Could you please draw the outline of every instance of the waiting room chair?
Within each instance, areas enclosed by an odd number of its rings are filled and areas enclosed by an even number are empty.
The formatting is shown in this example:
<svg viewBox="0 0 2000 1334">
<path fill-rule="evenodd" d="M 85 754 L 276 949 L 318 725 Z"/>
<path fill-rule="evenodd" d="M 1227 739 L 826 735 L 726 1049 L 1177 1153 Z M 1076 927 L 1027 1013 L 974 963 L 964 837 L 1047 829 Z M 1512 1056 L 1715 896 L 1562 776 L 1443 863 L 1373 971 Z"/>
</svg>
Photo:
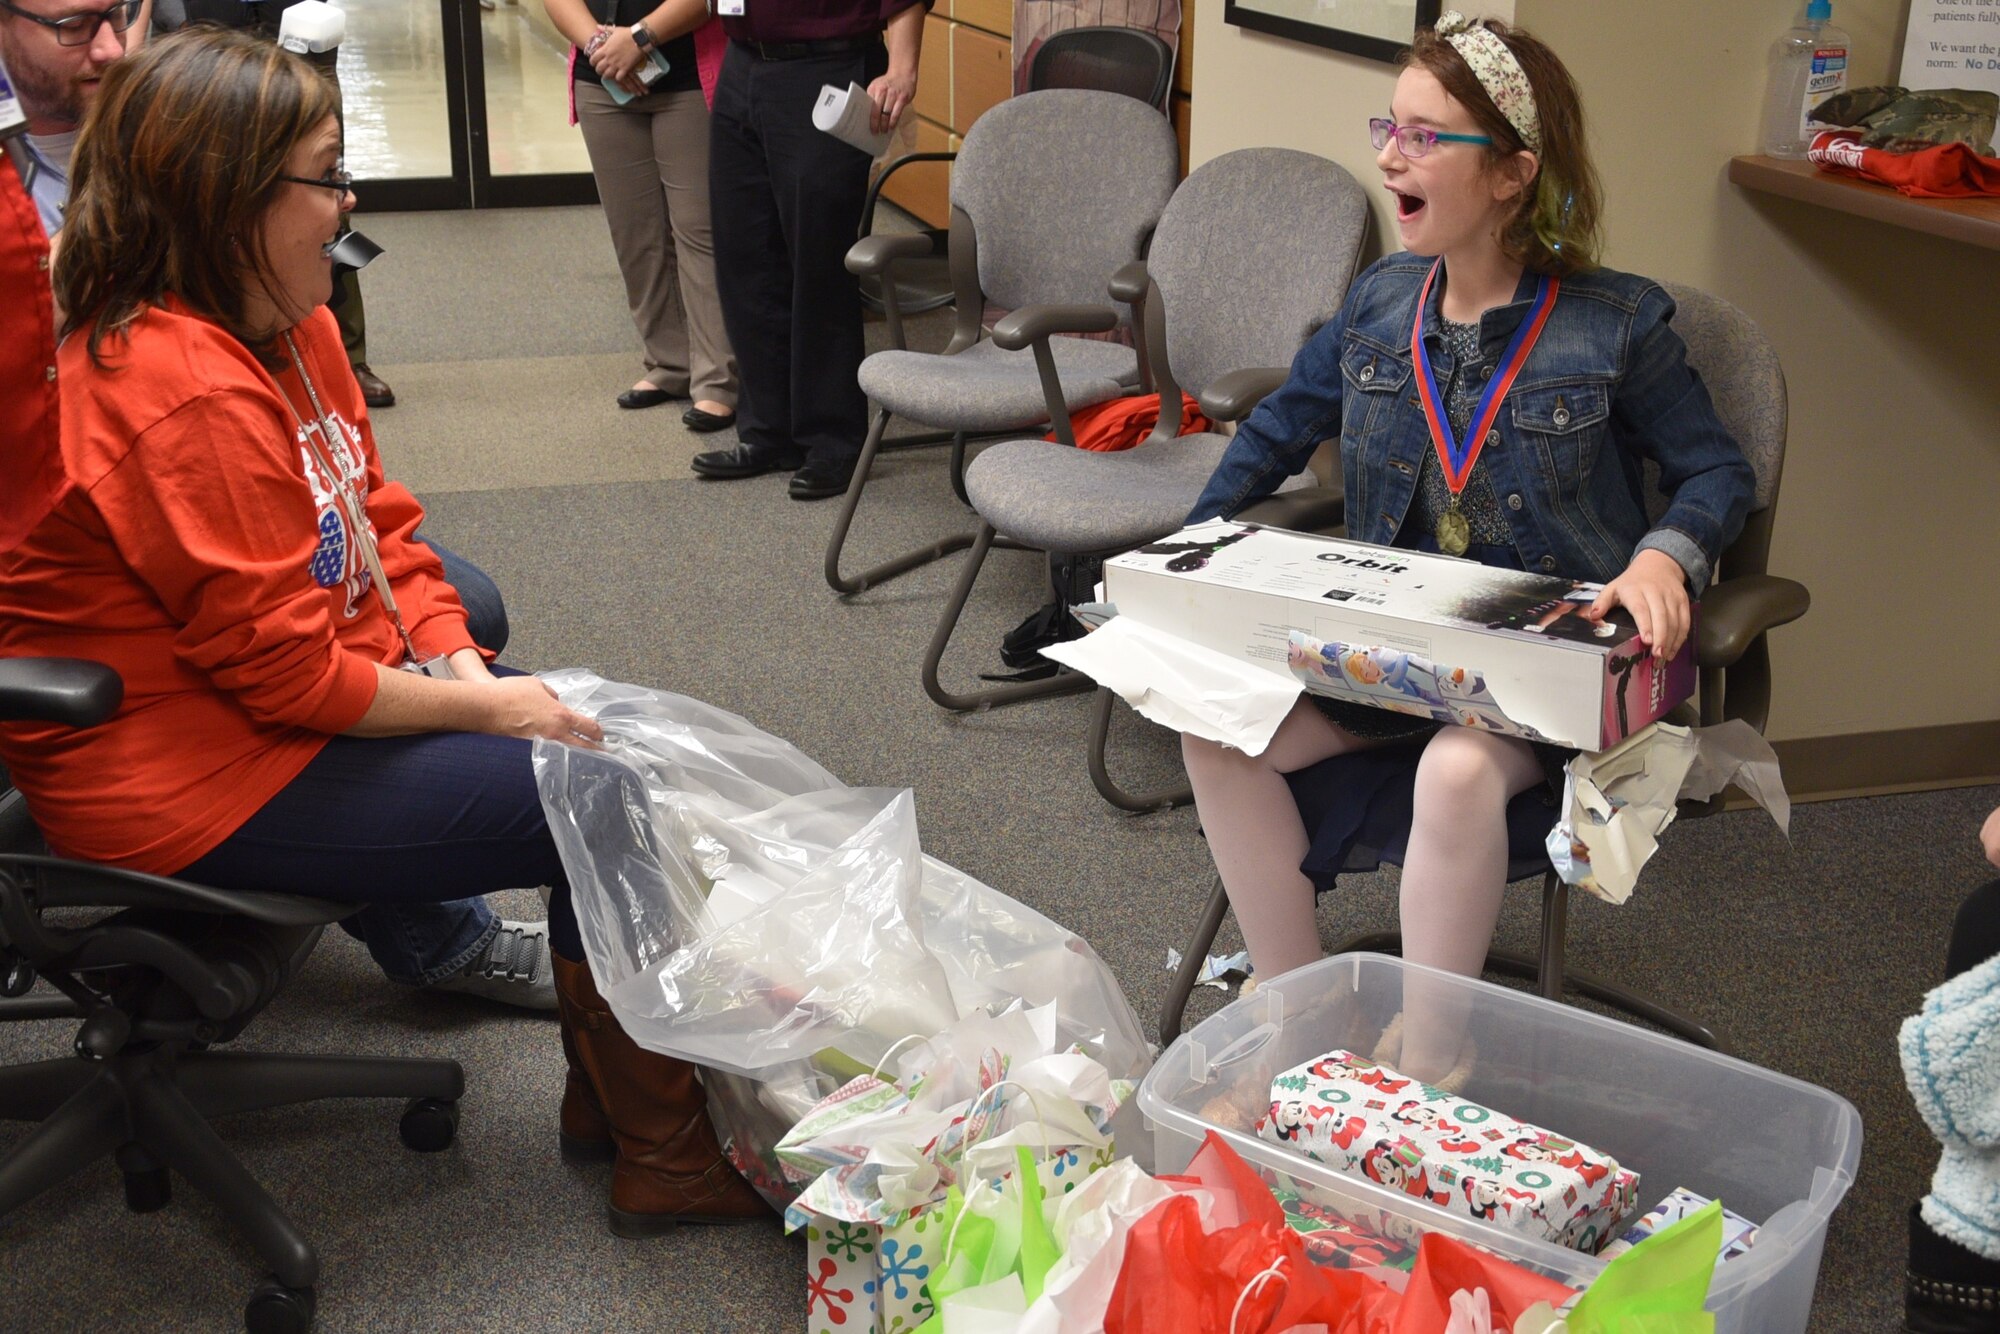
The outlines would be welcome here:
<svg viewBox="0 0 2000 1334">
<path fill-rule="evenodd" d="M 1787 406 L 1784 375 L 1775 351 L 1756 324 L 1731 304 L 1693 288 L 1664 284 L 1678 307 L 1671 326 L 1687 345 L 1687 360 L 1707 386 L 1719 416 L 1738 441 L 1757 476 L 1753 505 L 1742 532 L 1722 556 L 1696 617 L 1697 695 L 1673 720 L 1706 726 L 1740 718 L 1762 732 L 1768 718 L 1771 685 L 1767 632 L 1802 617 L 1811 601 L 1804 585 L 1766 572 L 1786 442 Z M 1508 811 L 1513 879 L 1544 871 L 1540 947 L 1536 958 L 1498 949 L 1488 954 L 1487 969 L 1535 982 L 1541 995 L 1555 1001 L 1572 991 L 1712 1049 L 1727 1049 L 1712 1027 L 1664 1008 L 1620 985 L 1567 968 L 1565 942 L 1570 889 L 1548 866 L 1542 841 L 1555 816 L 1538 790 L 1517 796 Z M 1187 1002 L 1229 905 L 1219 879 L 1192 936 L 1162 1009 L 1159 1027 L 1162 1043 L 1179 1035 Z M 1400 932 L 1382 932 L 1349 939 L 1334 951 L 1401 952 Z M 1669 502 L 1655 491 L 1657 469 L 1648 463 L 1644 480 L 1650 513 L 1656 519 Z M 1720 812 L 1725 798 L 1720 794 L 1706 803 L 1682 803 L 1681 818 L 1699 818 Z M 1341 764 L 1342 756 L 1293 776 L 1295 794 L 1310 787 L 1309 774 Z M 1273 520 L 1255 505 L 1236 517 L 1253 522 Z M 1376 867 L 1348 865 L 1345 871 L 1371 871 Z"/>
<path fill-rule="evenodd" d="M 1294 149 L 1258 148 L 1229 153 L 1202 166 L 1180 186 L 1163 214 L 1147 259 L 1121 268 L 1111 283 L 1111 295 L 1132 304 L 1145 326 L 1155 382 L 1169 409 L 1148 439 L 1130 450 L 1102 453 L 1074 448 L 1064 405 L 1051 387 L 1047 405 L 1063 443 L 1022 438 L 988 446 L 966 471 L 967 491 L 982 522 L 922 667 L 925 692 L 943 708 L 962 711 L 1090 687 L 1075 673 L 959 694 L 940 684 L 939 666 L 989 550 L 998 542 L 1062 555 L 1103 557 L 1178 531 L 1228 445 L 1228 437 L 1211 431 L 1178 435 L 1182 389 L 1196 393 L 1211 419 L 1235 421 L 1278 382 L 1304 342 L 1339 310 L 1366 235 L 1368 211 L 1363 189 L 1343 167 Z M 992 340 L 1003 348 L 1029 347 L 1053 385 L 1055 333 L 1065 328 L 1103 326 L 1110 313 L 1083 308 L 1018 309 L 996 325 Z"/>
<path fill-rule="evenodd" d="M 278 893 L 235 892 L 47 856 L 18 793 L 8 790 L 0 805 L 0 1020 L 80 1018 L 72 1056 L 0 1068 L 0 1120 L 38 1123 L 0 1159 L 0 1217 L 110 1155 L 123 1174 L 126 1204 L 134 1212 L 152 1212 L 171 1202 L 170 1169 L 209 1198 L 248 1241 L 270 1272 L 245 1305 L 245 1326 L 253 1334 L 298 1334 L 312 1325 L 319 1261 L 313 1246 L 209 1126 L 210 1117 L 335 1097 L 406 1098 L 399 1131 L 408 1148 L 429 1153 L 447 1148 L 455 1137 L 464 1073 L 452 1060 L 290 1055 L 224 1051 L 304 963 L 325 926 L 359 907 Z M 87 728 L 110 717 L 123 698 L 120 677 L 101 664 L 65 659 L 0 659 L 0 721 L 33 720 Z M 56 993 L 30 994 L 38 978 Z"/>
<path fill-rule="evenodd" d="M 953 435 L 953 487 L 960 490 L 966 435 L 1031 428 L 1050 421 L 1045 394 L 1073 409 L 1116 398 L 1141 384 L 1139 355 L 1121 343 L 1061 337 L 1046 355 L 982 337 L 981 316 L 989 301 L 1014 310 L 1035 309 L 1050 330 L 1104 333 L 1120 327 L 1120 312 L 1098 303 L 1081 316 L 1072 312 L 1097 298 L 1108 275 L 1139 256 L 1172 192 L 1178 171 L 1178 148 L 1171 126 L 1158 112 L 1133 99 L 1111 92 L 1062 89 L 1026 93 L 992 107 L 968 132 L 953 174 L 950 254 L 956 301 L 954 330 L 944 351 L 934 354 L 906 350 L 899 316 L 890 305 L 891 349 L 871 355 L 862 363 L 859 382 L 875 407 L 867 436 L 827 549 L 824 575 L 836 591 L 850 595 L 971 544 L 971 533 L 959 534 L 848 577 L 839 570 L 844 545 L 890 419 L 895 415 Z M 900 260 L 930 253 L 930 239 L 916 235 L 874 235 L 859 241 L 848 255 L 848 269 L 858 274 L 888 274 Z"/>
<path fill-rule="evenodd" d="M 1080 88 L 1122 93 L 1144 101 L 1165 113 L 1165 100 L 1171 85 L 1174 55 L 1171 47 L 1153 32 L 1133 28 L 1091 26 L 1071 29 L 1049 36 L 1031 60 L 1023 92 L 1055 88 Z M 953 301 L 953 286 L 948 263 L 948 233 L 935 229 L 925 233 L 934 245 L 930 255 L 901 261 L 895 271 L 896 304 L 901 316 L 935 309 Z M 890 176 L 910 165 L 927 162 L 947 163 L 957 159 L 956 151 L 925 151 L 901 155 L 884 166 L 871 184 L 862 215 L 861 237 L 870 235 L 878 198 Z M 861 280 L 862 299 L 871 309 L 886 311 L 883 275 L 868 275 Z"/>
</svg>

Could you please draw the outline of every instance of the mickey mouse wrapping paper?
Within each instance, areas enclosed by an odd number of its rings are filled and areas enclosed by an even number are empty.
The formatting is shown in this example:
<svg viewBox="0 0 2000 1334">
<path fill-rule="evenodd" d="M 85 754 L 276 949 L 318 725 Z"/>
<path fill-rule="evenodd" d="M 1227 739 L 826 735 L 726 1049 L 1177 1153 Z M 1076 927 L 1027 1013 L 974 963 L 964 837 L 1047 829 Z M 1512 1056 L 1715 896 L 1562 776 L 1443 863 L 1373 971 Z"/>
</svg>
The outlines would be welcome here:
<svg viewBox="0 0 2000 1334">
<path fill-rule="evenodd" d="M 1635 1205 L 1638 1177 L 1609 1156 L 1415 1080 L 1357 1054 L 1339 1049 L 1286 1071 L 1272 1080 L 1269 1111 L 1255 1125 L 1260 1138 L 1443 1208 L 1588 1253 L 1595 1253 Z"/>
</svg>

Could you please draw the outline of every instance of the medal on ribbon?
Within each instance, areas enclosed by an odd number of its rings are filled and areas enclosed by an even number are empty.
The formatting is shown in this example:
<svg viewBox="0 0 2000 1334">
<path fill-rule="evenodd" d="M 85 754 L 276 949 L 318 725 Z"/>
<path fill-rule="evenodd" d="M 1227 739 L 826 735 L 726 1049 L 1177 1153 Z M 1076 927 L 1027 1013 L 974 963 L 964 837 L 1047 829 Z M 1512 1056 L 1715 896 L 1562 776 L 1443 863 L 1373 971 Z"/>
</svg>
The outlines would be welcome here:
<svg viewBox="0 0 2000 1334">
<path fill-rule="evenodd" d="M 1427 275 L 1417 303 L 1411 341 L 1412 360 L 1417 371 L 1419 397 L 1451 500 L 1446 512 L 1436 517 L 1434 532 L 1440 551 L 1460 557 L 1470 548 L 1471 525 L 1460 506 L 1460 498 L 1475 465 L 1492 432 L 1502 401 L 1543 330 L 1559 292 L 1559 279 L 1540 276 L 1532 306 L 1503 353 L 1499 367 L 1481 395 L 1463 440 L 1454 437 L 1423 339 L 1423 322 L 1430 292 L 1443 261 L 1441 256 Z"/>
</svg>

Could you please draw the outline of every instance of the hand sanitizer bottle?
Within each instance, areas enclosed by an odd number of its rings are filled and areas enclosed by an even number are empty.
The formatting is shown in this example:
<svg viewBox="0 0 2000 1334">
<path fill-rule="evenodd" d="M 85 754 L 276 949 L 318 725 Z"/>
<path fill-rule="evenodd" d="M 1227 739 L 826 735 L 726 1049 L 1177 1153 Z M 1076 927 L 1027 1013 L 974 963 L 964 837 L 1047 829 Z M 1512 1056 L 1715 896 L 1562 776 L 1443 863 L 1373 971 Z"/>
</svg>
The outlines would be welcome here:
<svg viewBox="0 0 2000 1334">
<path fill-rule="evenodd" d="M 1846 32 L 1831 25 L 1831 0 L 1809 0 L 1805 22 L 1791 29 L 1780 38 L 1773 51 L 1771 80 L 1765 113 L 1762 152 L 1775 158 L 1804 159 L 1814 135 L 1826 127 L 1809 122 L 1805 116 L 1816 105 L 1846 88 L 1849 38 Z"/>
</svg>

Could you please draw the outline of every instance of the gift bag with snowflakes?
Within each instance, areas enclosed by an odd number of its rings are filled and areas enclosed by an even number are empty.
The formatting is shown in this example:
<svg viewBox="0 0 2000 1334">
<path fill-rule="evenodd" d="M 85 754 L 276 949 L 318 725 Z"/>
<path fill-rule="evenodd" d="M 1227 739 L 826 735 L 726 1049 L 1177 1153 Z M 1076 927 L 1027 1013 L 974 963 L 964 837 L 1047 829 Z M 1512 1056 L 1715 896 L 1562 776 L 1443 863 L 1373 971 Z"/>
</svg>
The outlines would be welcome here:
<svg viewBox="0 0 2000 1334">
<path fill-rule="evenodd" d="M 926 1283 L 944 1243 L 946 1219 L 943 1208 L 925 1208 L 890 1226 L 850 1222 L 818 1216 L 805 1229 L 807 1241 L 808 1334 L 911 1334 L 935 1309 Z"/>
</svg>

